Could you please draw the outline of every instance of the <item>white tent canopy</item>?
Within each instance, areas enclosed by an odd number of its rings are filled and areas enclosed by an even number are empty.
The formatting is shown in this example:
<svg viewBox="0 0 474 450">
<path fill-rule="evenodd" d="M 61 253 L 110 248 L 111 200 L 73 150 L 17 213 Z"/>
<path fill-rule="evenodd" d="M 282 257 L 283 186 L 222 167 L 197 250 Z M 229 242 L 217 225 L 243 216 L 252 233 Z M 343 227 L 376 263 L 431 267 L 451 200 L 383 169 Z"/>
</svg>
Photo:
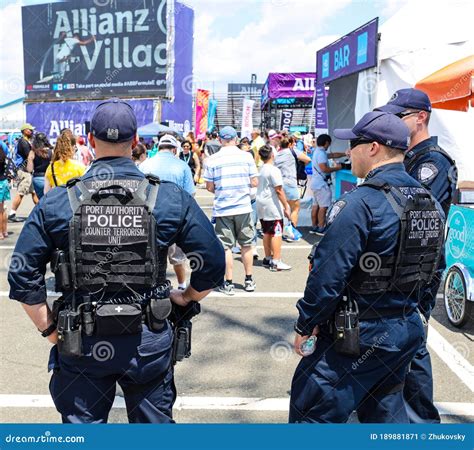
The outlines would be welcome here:
<svg viewBox="0 0 474 450">
<path fill-rule="evenodd" d="M 361 72 L 358 81 L 358 90 L 355 108 L 355 119 L 359 120 L 362 115 L 373 108 L 385 104 L 396 90 L 413 86 L 420 80 L 447 65 L 474 53 L 474 28 L 471 21 L 474 16 L 474 2 L 434 2 L 412 1 L 401 9 L 380 27 L 381 38 L 378 51 L 379 63 L 378 71 L 374 68 Z M 439 137 L 439 143 L 458 163 L 460 180 L 474 180 L 474 138 L 472 134 L 474 126 L 474 110 L 462 112 L 434 109 L 430 123 L 430 133 Z"/>
</svg>

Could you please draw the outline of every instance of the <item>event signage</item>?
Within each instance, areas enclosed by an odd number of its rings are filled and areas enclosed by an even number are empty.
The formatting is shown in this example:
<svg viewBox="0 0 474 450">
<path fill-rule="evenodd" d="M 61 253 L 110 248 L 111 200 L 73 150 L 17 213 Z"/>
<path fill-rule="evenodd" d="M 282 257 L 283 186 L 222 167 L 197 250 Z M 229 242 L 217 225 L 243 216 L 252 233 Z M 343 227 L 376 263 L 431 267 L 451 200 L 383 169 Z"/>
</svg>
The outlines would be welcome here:
<svg viewBox="0 0 474 450">
<path fill-rule="evenodd" d="M 212 132 L 214 130 L 215 124 L 215 120 L 217 112 L 217 100 L 213 99 L 212 98 L 209 102 L 208 119 L 208 132 Z"/>
<path fill-rule="evenodd" d="M 378 24 L 378 17 L 369 22 L 322 49 L 317 52 L 317 83 L 326 83 L 336 79 L 377 65 Z"/>
<path fill-rule="evenodd" d="M 315 91 L 315 124 L 316 134 L 327 132 L 328 128 L 328 118 L 326 92 L 324 84 L 317 84 Z"/>
<path fill-rule="evenodd" d="M 250 138 L 253 127 L 253 117 L 252 119 L 253 108 L 255 101 L 247 98 L 243 100 L 242 114 L 242 118 L 241 137 L 246 137 Z"/>
<path fill-rule="evenodd" d="M 26 101 L 85 98 L 92 100 L 118 95 L 140 97 L 167 96 L 172 88 L 167 77 L 170 68 L 168 64 L 168 26 L 169 8 L 174 4 L 165 0 L 144 0 L 138 3 L 134 0 L 122 0 L 118 2 L 86 0 L 76 0 L 72 2 L 63 2 L 26 6 L 22 8 L 22 18 Z"/>
<path fill-rule="evenodd" d="M 70 128 L 76 136 L 86 136 L 86 128 L 85 123 L 90 120 L 97 106 L 102 101 L 80 102 L 69 102 L 55 102 L 26 104 L 26 121 L 36 127 L 36 131 L 43 131 L 54 145 L 60 133 L 63 128 Z M 137 118 L 138 127 L 153 122 L 154 106 L 154 101 L 143 99 L 141 100 L 129 100 L 127 101 L 132 107 Z"/>
<path fill-rule="evenodd" d="M 228 94 L 239 94 L 245 96 L 253 96 L 260 95 L 264 84 L 252 83 L 228 83 Z"/>
<path fill-rule="evenodd" d="M 291 126 L 293 115 L 293 110 L 289 109 L 289 110 L 284 109 L 286 110 L 282 110 L 279 130 L 285 130 L 289 131 Z"/>
<path fill-rule="evenodd" d="M 210 92 L 207 90 L 198 89 L 196 96 L 196 117 L 195 121 L 196 127 L 196 139 L 205 139 L 208 126 L 208 120 L 209 98 Z"/>
</svg>

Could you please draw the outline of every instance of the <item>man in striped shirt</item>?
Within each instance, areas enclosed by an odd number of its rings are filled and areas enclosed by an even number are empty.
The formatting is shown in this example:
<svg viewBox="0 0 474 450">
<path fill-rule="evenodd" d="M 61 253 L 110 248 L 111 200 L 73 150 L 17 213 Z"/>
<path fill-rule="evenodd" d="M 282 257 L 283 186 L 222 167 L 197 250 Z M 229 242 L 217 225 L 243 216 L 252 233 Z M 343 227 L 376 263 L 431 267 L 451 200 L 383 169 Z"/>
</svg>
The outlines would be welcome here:
<svg viewBox="0 0 474 450">
<path fill-rule="evenodd" d="M 219 134 L 222 146 L 221 150 L 207 159 L 204 175 L 207 190 L 215 194 L 214 205 L 214 214 L 216 221 L 215 230 L 225 249 L 226 259 L 226 270 L 224 283 L 219 290 L 228 295 L 234 295 L 234 287 L 232 279 L 233 271 L 233 261 L 232 248 L 237 242 L 240 246 L 245 273 L 244 289 L 249 292 L 254 292 L 256 285 L 252 277 L 253 264 L 252 241 L 256 232 L 251 216 L 252 210 L 250 192 L 251 188 L 258 185 L 258 173 L 254 160 L 249 153 L 241 151 L 237 146 L 237 134 L 235 129 L 231 127 L 224 127 Z"/>
</svg>

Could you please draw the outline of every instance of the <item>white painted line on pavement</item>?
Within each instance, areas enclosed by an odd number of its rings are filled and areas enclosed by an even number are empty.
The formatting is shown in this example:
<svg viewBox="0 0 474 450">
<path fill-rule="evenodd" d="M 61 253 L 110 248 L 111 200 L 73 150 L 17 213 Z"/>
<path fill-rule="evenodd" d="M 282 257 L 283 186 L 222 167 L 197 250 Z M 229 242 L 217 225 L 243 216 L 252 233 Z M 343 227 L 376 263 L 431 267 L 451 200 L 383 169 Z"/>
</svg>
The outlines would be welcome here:
<svg viewBox="0 0 474 450">
<path fill-rule="evenodd" d="M 178 396 L 174 406 L 175 410 L 235 410 L 258 411 L 277 411 L 286 412 L 289 408 L 289 398 L 256 398 L 234 397 L 212 397 Z M 0 394 L 0 408 L 54 408 L 54 404 L 52 398 L 48 395 L 32 395 Z M 474 403 L 438 402 L 434 402 L 441 415 L 466 416 L 474 416 Z M 113 405 L 114 408 L 125 408 L 125 402 L 123 397 L 116 396 Z"/>
<path fill-rule="evenodd" d="M 12 245 L 2 245 L 1 247 L 0 245 L 0 250 L 10 249 L 14 249 L 16 247 Z"/>
<path fill-rule="evenodd" d="M 474 393 L 474 367 L 460 354 L 456 348 L 456 343 L 453 345 L 448 342 L 434 327 L 430 325 L 428 333 L 428 345 L 463 383 Z M 463 351 L 465 346 L 467 353 L 469 350 L 466 344 L 462 343 L 462 349 L 461 344 L 457 347 Z"/>
</svg>

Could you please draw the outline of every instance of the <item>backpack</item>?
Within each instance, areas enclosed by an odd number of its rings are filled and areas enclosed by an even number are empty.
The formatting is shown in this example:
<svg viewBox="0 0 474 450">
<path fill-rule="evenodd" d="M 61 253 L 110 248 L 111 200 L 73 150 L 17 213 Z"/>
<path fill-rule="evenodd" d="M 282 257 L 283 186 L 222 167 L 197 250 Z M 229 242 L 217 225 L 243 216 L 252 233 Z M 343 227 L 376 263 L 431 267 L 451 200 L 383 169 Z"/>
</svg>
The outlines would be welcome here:
<svg viewBox="0 0 474 450">
<path fill-rule="evenodd" d="M 306 165 L 305 163 L 299 160 L 298 159 L 296 154 L 294 150 L 290 148 L 290 152 L 291 151 L 294 158 L 295 158 L 297 181 L 303 181 L 307 180 Z"/>
</svg>

